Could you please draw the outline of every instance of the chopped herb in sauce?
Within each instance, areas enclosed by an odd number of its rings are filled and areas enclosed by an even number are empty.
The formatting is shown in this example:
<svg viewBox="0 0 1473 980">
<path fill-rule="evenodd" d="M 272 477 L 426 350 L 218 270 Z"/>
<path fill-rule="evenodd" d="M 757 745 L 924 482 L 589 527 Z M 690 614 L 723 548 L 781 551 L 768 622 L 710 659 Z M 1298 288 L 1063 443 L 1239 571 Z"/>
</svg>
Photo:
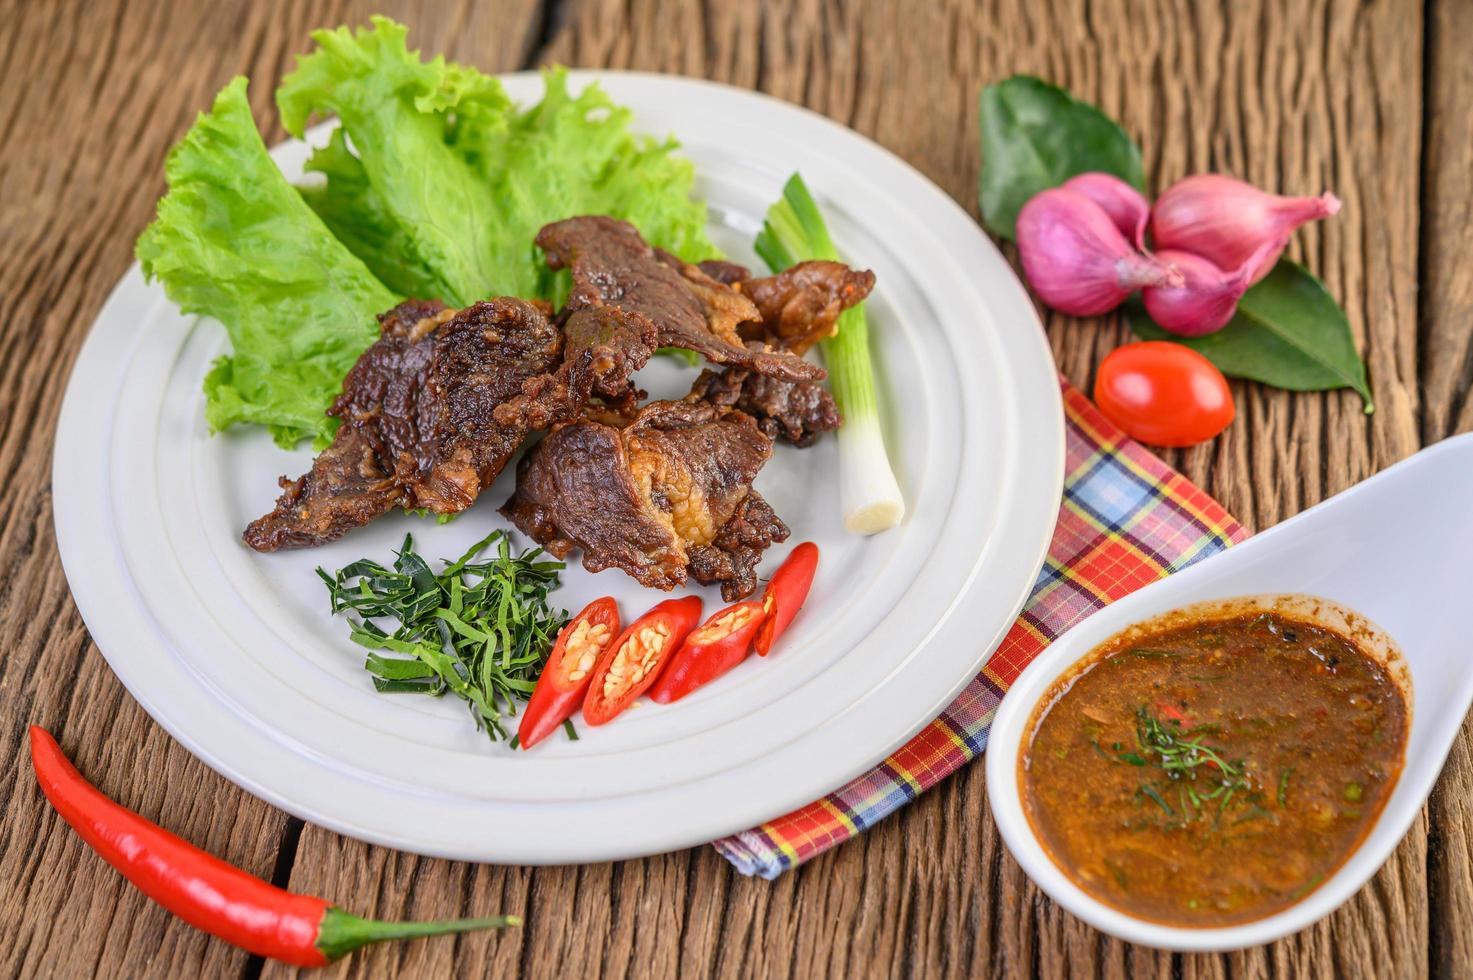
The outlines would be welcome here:
<svg viewBox="0 0 1473 980">
<path fill-rule="evenodd" d="M 1280 808 L 1288 806 L 1288 793 L 1290 780 L 1294 771 L 1292 767 L 1282 768 L 1278 786 L 1277 801 Z"/>
<path fill-rule="evenodd" d="M 1123 752 L 1116 755 L 1120 761 L 1139 767 L 1153 766 L 1162 773 L 1168 790 L 1174 783 L 1182 805 L 1176 813 L 1162 803 L 1172 821 L 1185 821 L 1202 818 L 1212 803 L 1211 816 L 1220 816 L 1236 796 L 1240 803 L 1260 809 L 1249 795 L 1255 785 L 1242 762 L 1229 762 L 1221 751 L 1204 743 L 1207 736 L 1220 730 L 1219 726 L 1210 724 L 1183 730 L 1179 718 L 1164 723 L 1143 704 L 1136 709 L 1136 742 L 1139 752 Z M 1160 803 L 1159 787 L 1143 784 L 1141 793 Z"/>
</svg>

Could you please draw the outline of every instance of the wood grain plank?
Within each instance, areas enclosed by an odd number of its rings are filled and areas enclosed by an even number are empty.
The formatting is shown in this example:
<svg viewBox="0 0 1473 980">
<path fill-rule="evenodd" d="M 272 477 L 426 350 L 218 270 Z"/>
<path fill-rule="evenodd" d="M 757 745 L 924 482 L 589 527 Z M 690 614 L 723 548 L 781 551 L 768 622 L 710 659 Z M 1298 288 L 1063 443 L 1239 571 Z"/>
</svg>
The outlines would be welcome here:
<svg viewBox="0 0 1473 980">
<path fill-rule="evenodd" d="M 1424 275 L 1420 314 L 1420 337 L 1424 352 L 1422 364 L 1423 441 L 1430 443 L 1456 433 L 1473 430 L 1473 337 L 1473 281 L 1467 258 L 1473 248 L 1473 118 L 1468 111 L 1468 100 L 1473 94 L 1473 64 L 1466 56 L 1465 40 L 1473 26 L 1473 7 L 1455 2 L 1436 3 L 1429 24 L 1427 133 L 1423 177 L 1422 250 Z"/>
<path fill-rule="evenodd" d="M 1473 98 L 1473 63 L 1466 57 L 1466 40 L 1473 29 L 1473 5 L 1453 2 L 1435 3 L 1428 21 L 1427 128 L 1423 166 L 1421 261 L 1423 272 L 1419 338 L 1422 350 L 1422 434 L 1426 443 L 1473 429 L 1473 274 L 1467 257 L 1473 253 L 1473 118 L 1467 110 Z M 1441 976 L 1473 976 L 1473 935 L 1465 925 L 1473 921 L 1473 723 L 1463 725 L 1430 802 L 1429 883 L 1432 909 L 1429 958 L 1434 972 Z"/>
<path fill-rule="evenodd" d="M 104 789 L 231 860 L 269 875 L 287 820 L 210 772 L 154 726 L 120 687 L 89 640 L 64 587 L 49 520 L 49 449 L 64 374 L 161 190 L 162 153 L 230 74 L 246 72 L 268 139 L 279 138 L 269 93 L 314 26 L 360 21 L 379 8 L 411 25 L 413 43 L 497 71 L 539 60 L 691 73 L 763 90 L 827 113 L 888 145 L 975 213 L 977 89 L 1015 70 L 1041 73 L 1100 103 L 1143 139 L 1151 180 L 1160 186 L 1185 173 L 1217 167 L 1296 194 L 1331 187 L 1347 201 L 1341 219 L 1305 233 L 1294 248 L 1343 300 L 1369 360 L 1379 411 L 1367 419 L 1349 394 L 1295 396 L 1237 384 L 1242 421 L 1217 444 L 1173 455 L 1173 461 L 1251 523 L 1266 527 L 1412 451 L 1421 440 L 1473 425 L 1467 315 L 1473 294 L 1463 255 L 1470 182 L 1467 68 L 1455 45 L 1467 35 L 1466 8 L 1438 6 L 1428 191 L 1439 203 L 1420 234 L 1427 285 L 1419 332 L 1417 285 L 1423 19 L 1418 3 L 1246 2 L 1213 8 L 1186 0 L 902 3 L 799 0 L 791 4 L 585 0 L 577 5 L 291 2 L 164 6 L 113 1 L 43 4 L 0 1 L 0 92 L 0 184 L 0 576 L 0 744 L 19 755 L 26 722 L 48 723 Z M 421 859 L 348 840 L 311 826 L 302 828 L 289 883 L 383 918 L 521 911 L 526 929 L 369 950 L 332 969 L 334 974 L 657 975 L 1275 976 L 1296 973 L 1419 976 L 1432 964 L 1444 975 L 1470 968 L 1469 793 L 1473 746 L 1465 735 L 1433 804 L 1433 838 L 1421 820 L 1380 876 L 1327 922 L 1279 944 L 1224 957 L 1173 957 L 1106 939 L 1052 906 L 1006 855 L 988 813 L 982 768 L 974 765 L 859 839 L 772 883 L 741 878 L 707 848 L 635 862 L 549 869 L 487 867 Z M 22 764 L 0 783 L 0 974 L 212 975 L 255 971 L 243 956 L 176 923 L 120 884 L 45 808 Z M 1062 368 L 1079 385 L 1125 333 L 1114 319 L 1080 323 L 1049 316 L 1046 329 Z M 1436 912 L 1429 923 L 1428 864 Z"/>
<path fill-rule="evenodd" d="M 24 759 L 27 724 L 39 723 L 56 732 L 81 769 L 126 805 L 258 874 L 271 876 L 287 817 L 211 772 L 152 722 L 124 690 L 89 639 L 70 598 L 58 559 L 51 518 L 50 447 L 65 378 L 88 325 L 132 259 L 132 244 L 161 192 L 163 154 L 233 73 L 252 76 L 252 101 L 272 140 L 282 135 L 270 109 L 274 83 L 314 26 L 336 23 L 343 13 L 335 4 L 297 5 L 9 2 L 0 6 L 0 129 L 6 145 L 0 159 L 0 438 L 0 708 L 0 746 L 16 761 L 0 784 L 0 936 L 0 976 L 220 976 L 243 973 L 249 957 L 170 918 L 91 853 L 44 803 Z M 527 2 L 499 12 L 484 3 L 463 19 L 441 21 L 436 46 L 463 44 L 456 30 L 479 29 L 478 51 L 503 50 L 512 61 L 524 57 L 537 7 Z"/>
<path fill-rule="evenodd" d="M 211 35 L 208 10 L 180 10 L 166 31 L 167 11 L 154 5 L 10 4 L 0 14 L 5 30 L 0 126 L 7 138 L 0 160 L 0 324 L 0 581 L 0 742 L 12 764 L 0 789 L 5 818 L 0 844 L 0 971 L 5 975 L 229 975 L 245 968 L 246 955 L 178 924 L 89 852 L 44 803 L 25 762 L 27 724 L 40 723 L 55 731 L 82 770 L 134 809 L 259 873 L 271 874 L 284 816 L 215 775 L 160 730 L 124 691 L 89 639 L 68 594 L 57 557 L 51 519 L 50 450 L 63 381 L 89 321 L 131 260 L 131 241 L 153 207 L 169 135 L 207 101 L 220 76 L 242 68 L 240 42 L 254 35 L 245 23 L 236 42 L 211 51 L 191 45 L 191 38 Z"/>
</svg>

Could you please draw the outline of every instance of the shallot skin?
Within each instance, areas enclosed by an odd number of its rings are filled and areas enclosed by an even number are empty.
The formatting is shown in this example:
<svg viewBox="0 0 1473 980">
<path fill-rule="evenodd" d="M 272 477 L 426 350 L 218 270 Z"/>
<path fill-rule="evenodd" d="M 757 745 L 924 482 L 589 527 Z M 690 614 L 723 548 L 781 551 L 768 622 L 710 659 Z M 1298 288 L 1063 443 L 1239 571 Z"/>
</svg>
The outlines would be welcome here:
<svg viewBox="0 0 1473 980">
<path fill-rule="evenodd" d="M 1293 231 L 1305 223 L 1337 214 L 1342 203 L 1329 191 L 1318 197 L 1286 197 L 1269 193 L 1237 179 L 1218 174 L 1200 174 L 1180 180 L 1159 197 L 1152 209 L 1150 226 L 1153 244 L 1158 249 L 1190 252 L 1207 259 L 1222 270 L 1236 270 L 1267 245 L 1274 247 L 1261 257 L 1247 284 L 1251 286 L 1269 273 L 1285 247 Z"/>
<path fill-rule="evenodd" d="M 1112 174 L 1101 172 L 1087 172 L 1071 178 L 1060 186 L 1079 192 L 1099 205 L 1110 217 L 1117 227 L 1138 250 L 1144 250 L 1146 229 L 1150 218 L 1150 204 L 1141 192 L 1127 182 Z"/>
<path fill-rule="evenodd" d="M 1060 187 L 1039 192 L 1026 203 L 1018 215 L 1016 238 L 1027 280 L 1045 304 L 1058 311 L 1075 316 L 1099 315 L 1114 309 L 1139 287 L 1182 281 L 1180 274 L 1156 259 L 1140 254 L 1132 247 L 1103 208 L 1080 192 Z"/>
</svg>

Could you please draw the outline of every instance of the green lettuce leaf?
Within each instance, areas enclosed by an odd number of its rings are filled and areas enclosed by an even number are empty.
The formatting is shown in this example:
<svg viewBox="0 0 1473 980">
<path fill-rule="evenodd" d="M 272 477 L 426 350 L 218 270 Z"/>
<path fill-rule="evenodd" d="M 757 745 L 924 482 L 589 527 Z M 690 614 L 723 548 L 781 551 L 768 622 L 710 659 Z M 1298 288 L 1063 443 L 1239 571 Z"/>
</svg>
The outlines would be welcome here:
<svg viewBox="0 0 1473 980">
<path fill-rule="evenodd" d="M 414 246 L 370 185 L 362 163 L 348 148 L 345 129 L 336 128 L 327 145 L 315 151 L 305 166 L 306 171 L 322 173 L 329 183 L 305 184 L 298 187 L 299 192 L 337 238 L 352 252 L 359 257 L 380 280 L 402 296 L 435 297 L 438 285 L 414 257 Z"/>
<path fill-rule="evenodd" d="M 236 78 L 220 92 L 211 111 L 202 115 L 167 160 L 168 194 L 159 202 L 157 217 L 138 240 L 136 252 L 146 276 L 160 281 L 171 299 L 186 313 L 211 316 L 226 326 L 234 353 L 219 359 L 205 381 L 207 421 L 215 432 L 240 421 L 267 425 L 278 443 L 289 448 L 304 436 L 327 437 L 334 423 L 322 411 L 340 389 L 343 374 L 377 333 L 375 316 L 398 300 L 329 230 L 282 175 L 268 154 L 252 118 L 244 78 Z"/>
<path fill-rule="evenodd" d="M 560 302 L 563 291 L 552 279 L 532 244 L 538 230 L 547 223 L 582 214 L 605 214 L 631 221 L 650 243 L 694 262 L 719 255 L 707 237 L 705 203 L 693 198 L 694 168 L 689 160 L 675 154 L 678 144 L 674 139 L 656 140 L 631 133 L 631 110 L 616 105 L 600 87 L 590 84 L 575 96 L 570 94 L 564 69 L 544 72 L 544 97 L 538 104 L 513 116 L 505 132 L 486 135 L 466 125 L 455 132 L 456 145 L 487 179 L 498 207 L 492 220 L 499 231 L 494 263 L 504 273 L 497 288 L 520 296 L 537 295 Z"/>
<path fill-rule="evenodd" d="M 695 172 L 673 141 L 639 137 L 630 131 L 631 114 L 593 85 L 572 96 L 563 70 L 546 73 L 543 101 L 525 110 L 512 104 L 498 80 L 440 58 L 425 61 L 408 49 L 404 27 L 377 17 L 369 29 L 318 31 L 316 49 L 301 59 L 276 94 L 285 127 L 299 136 L 314 117 L 336 114 L 343 124 L 306 165 L 317 179 L 294 189 L 271 162 L 251 117 L 243 79 L 232 82 L 171 155 L 158 218 L 138 241 L 138 258 L 185 312 L 212 315 L 228 330 L 234 354 L 220 360 L 205 381 L 208 419 L 216 431 L 237 422 L 267 424 L 283 447 L 310 435 L 323 444 L 336 425 L 323 414 L 358 355 L 377 335 L 374 316 L 407 295 L 459 305 L 504 294 L 560 300 L 566 292 L 567 273 L 551 274 L 532 241 L 543 224 L 582 213 L 609 214 L 632 221 L 652 243 L 694 262 L 719 254 L 705 235 L 705 204 L 691 197 Z"/>
<path fill-rule="evenodd" d="M 439 57 L 425 63 L 406 47 L 406 27 L 376 16 L 370 29 L 320 31 L 311 34 L 318 48 L 301 59 L 276 92 L 284 128 L 300 138 L 312 117 L 338 115 L 360 165 L 344 191 L 334 187 L 334 177 L 342 176 L 345 146 L 340 142 L 334 151 L 337 166 L 330 170 L 327 156 L 314 161 L 314 168 L 329 175 L 327 191 L 318 196 L 319 213 L 342 215 L 347 204 L 336 202 L 320 207 L 327 194 L 350 196 L 354 204 L 372 213 L 372 221 L 391 233 L 392 264 L 411 278 L 409 293 L 462 306 L 486 297 L 495 278 L 492 241 L 502 233 L 487 220 L 496 213 L 491 186 L 446 139 L 453 119 L 464 113 L 471 119 L 501 118 L 511 105 L 499 81 Z M 386 261 L 367 261 L 370 268 L 385 269 Z"/>
<path fill-rule="evenodd" d="M 672 139 L 656 140 L 631 133 L 631 111 L 616 105 L 596 84 L 571 95 L 565 69 L 545 71 L 543 100 L 528 109 L 515 108 L 496 81 L 439 58 L 426 64 L 407 49 L 403 27 L 376 17 L 373 30 L 317 32 L 320 49 L 304 58 L 277 95 L 286 127 L 299 135 L 311 116 L 335 110 L 344 124 L 306 166 L 326 178 L 325 184 L 302 188 L 303 195 L 337 236 L 385 282 L 404 295 L 441 298 L 456 305 L 499 294 L 562 299 L 567 277 L 553 277 L 532 244 L 538 230 L 547 223 L 580 214 L 601 213 L 631 221 L 650 242 L 694 262 L 718 254 L 705 233 L 705 206 L 691 197 L 695 170 Z"/>
</svg>

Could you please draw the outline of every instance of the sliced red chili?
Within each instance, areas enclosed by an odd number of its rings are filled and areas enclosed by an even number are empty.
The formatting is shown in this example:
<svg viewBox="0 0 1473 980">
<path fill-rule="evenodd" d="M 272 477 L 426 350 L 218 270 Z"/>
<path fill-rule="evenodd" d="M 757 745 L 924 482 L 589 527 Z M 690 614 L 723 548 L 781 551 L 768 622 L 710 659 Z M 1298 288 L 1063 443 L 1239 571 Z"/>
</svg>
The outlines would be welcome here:
<svg viewBox="0 0 1473 980">
<path fill-rule="evenodd" d="M 304 967 L 320 966 L 366 944 L 392 939 L 434 935 L 522 923 L 516 916 L 436 922 L 381 922 L 359 918 L 339 910 L 320 898 L 287 892 L 200 849 L 109 799 L 82 777 L 47 731 L 32 725 L 30 732 L 32 766 L 38 782 L 53 807 L 92 849 L 153 900 L 189 924 L 249 952 Z"/>
<path fill-rule="evenodd" d="M 612 597 L 602 597 L 589 604 L 563 628 L 558 637 L 528 704 L 519 728 L 518 743 L 525 750 L 549 736 L 578 710 L 583 701 L 599 657 L 619 633 L 621 624 L 616 602 Z"/>
<path fill-rule="evenodd" d="M 755 647 L 759 655 L 766 656 L 779 636 L 787 629 L 806 599 L 812 585 L 819 559 L 819 549 L 812 542 L 803 542 L 796 546 L 771 578 L 764 594 L 763 607 L 766 618 L 756 636 Z"/>
<path fill-rule="evenodd" d="M 1189 727 L 1189 720 L 1187 715 L 1179 709 L 1165 701 L 1157 701 L 1155 706 L 1157 710 L 1157 716 L 1169 722 L 1174 722 L 1181 727 Z"/>
<path fill-rule="evenodd" d="M 668 703 L 678 700 L 740 664 L 750 653 L 752 640 L 765 619 L 761 600 L 748 600 L 727 607 L 717 612 L 688 636 L 650 691 L 650 698 L 657 703 Z"/>
<path fill-rule="evenodd" d="M 590 726 L 602 725 L 613 719 L 656 682 L 661 671 L 699 620 L 703 602 L 697 595 L 662 601 L 623 631 L 615 642 L 608 646 L 596 665 L 583 705 L 583 720 Z"/>
</svg>

